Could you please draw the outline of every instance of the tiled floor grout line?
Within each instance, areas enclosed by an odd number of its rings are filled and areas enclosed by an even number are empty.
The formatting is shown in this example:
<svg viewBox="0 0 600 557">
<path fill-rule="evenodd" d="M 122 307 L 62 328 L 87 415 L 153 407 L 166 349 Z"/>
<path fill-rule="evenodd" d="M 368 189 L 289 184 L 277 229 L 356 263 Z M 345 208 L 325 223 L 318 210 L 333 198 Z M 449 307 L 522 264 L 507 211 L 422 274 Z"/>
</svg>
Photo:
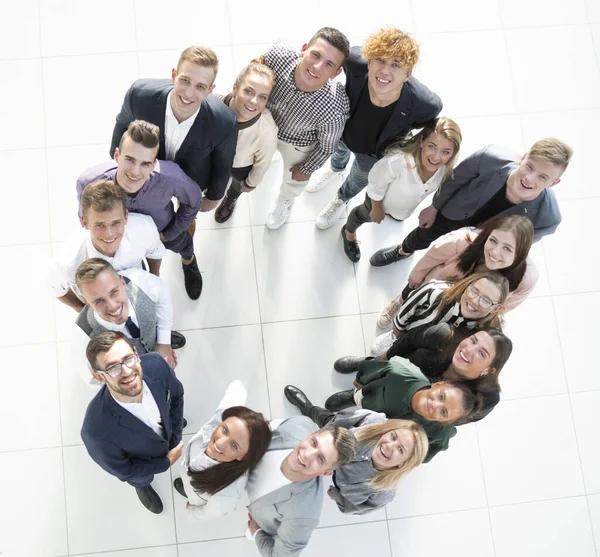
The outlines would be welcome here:
<svg viewBox="0 0 600 557">
<path fill-rule="evenodd" d="M 477 442 L 479 458 L 480 465 L 481 469 L 484 492 L 486 507 L 490 529 L 490 532 L 493 550 L 495 556 L 497 553 L 496 548 L 496 544 L 491 514 L 491 509 L 489 504 L 485 471 L 483 464 L 483 459 L 479 437 L 479 431 L 476 423 L 475 425 L 475 431 Z"/>
<path fill-rule="evenodd" d="M 164 547 L 170 547 L 177 546 L 177 544 L 160 544 L 162 545 L 148 546 L 144 546 L 132 548 L 128 548 L 111 550 L 106 550 L 97 552 L 73 553 L 68 557 L 76 557 L 82 555 L 102 555 L 114 553 L 117 554 L 126 551 L 135 551 L 147 549 L 154 549 Z"/>
</svg>

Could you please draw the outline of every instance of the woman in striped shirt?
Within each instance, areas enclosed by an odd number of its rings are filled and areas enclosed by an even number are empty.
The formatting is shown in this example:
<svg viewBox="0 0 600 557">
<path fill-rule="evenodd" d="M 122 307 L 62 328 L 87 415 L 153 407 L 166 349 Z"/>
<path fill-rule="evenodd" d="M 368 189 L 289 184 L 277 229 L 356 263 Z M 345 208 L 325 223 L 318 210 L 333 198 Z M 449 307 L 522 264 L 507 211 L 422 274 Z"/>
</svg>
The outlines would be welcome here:
<svg viewBox="0 0 600 557">
<path fill-rule="evenodd" d="M 502 307 L 509 293 L 509 283 L 505 277 L 494 271 L 486 271 L 481 273 L 477 273 L 453 284 L 439 281 L 432 281 L 414 290 L 403 304 L 399 312 L 394 319 L 392 330 L 377 337 L 371 348 L 371 354 L 377 356 L 385 353 L 404 332 L 417 327 L 428 326 L 438 323 L 446 323 L 457 326 L 476 327 L 499 327 Z"/>
</svg>

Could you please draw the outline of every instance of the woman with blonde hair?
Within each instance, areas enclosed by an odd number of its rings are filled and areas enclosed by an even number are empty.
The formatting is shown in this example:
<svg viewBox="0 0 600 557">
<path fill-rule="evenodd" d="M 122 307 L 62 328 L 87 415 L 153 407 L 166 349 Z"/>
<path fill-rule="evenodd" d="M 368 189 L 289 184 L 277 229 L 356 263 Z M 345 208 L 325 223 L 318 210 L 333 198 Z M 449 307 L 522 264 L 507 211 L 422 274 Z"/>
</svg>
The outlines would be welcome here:
<svg viewBox="0 0 600 557">
<path fill-rule="evenodd" d="M 383 507 L 393 500 L 398 483 L 407 474 L 422 463 L 428 453 L 429 445 L 426 433 L 420 425 L 413 421 L 400 419 L 387 419 L 384 414 L 356 408 L 345 410 L 335 413 L 313 405 L 302 391 L 290 384 L 284 390 L 286 398 L 321 427 L 329 423 L 348 428 L 356 436 L 358 443 L 358 452 L 352 461 L 336 470 L 333 475 L 333 484 L 329 489 L 328 494 L 336 503 L 341 512 L 345 514 L 365 514 Z"/>
<path fill-rule="evenodd" d="M 373 343 L 371 350 L 372 355 L 377 356 L 386 352 L 402 334 L 411 329 L 441 323 L 472 328 L 501 327 L 501 317 L 503 306 L 509 294 L 509 284 L 508 279 L 495 271 L 486 271 L 471 275 L 455 283 L 451 283 L 434 280 L 423 285 L 413 291 L 402 305 L 399 312 L 394 318 L 392 330 L 377 337 Z"/>
<path fill-rule="evenodd" d="M 396 220 L 402 221 L 409 217 L 420 203 L 428 196 L 436 192 L 448 178 L 452 176 L 454 165 L 457 158 L 462 140 L 462 134 L 458 124 L 449 118 L 441 117 L 430 122 L 415 136 L 409 141 L 394 144 L 388 148 L 384 157 L 376 162 L 369 173 L 367 190 L 364 203 L 351 211 L 342 232 L 345 253 L 354 263 L 360 259 L 360 251 L 356 239 L 356 230 L 363 224 L 369 222 L 381 223 L 387 215 Z"/>
<path fill-rule="evenodd" d="M 224 97 L 219 96 L 223 101 L 237 116 L 238 130 L 238 138 L 231 176 L 231 184 L 215 213 L 215 220 L 220 223 L 225 222 L 231 217 L 238 199 L 243 192 L 252 192 L 262 180 L 268 169 L 277 145 L 277 126 L 266 105 L 275 83 L 275 76 L 272 70 L 264 64 L 262 55 L 248 64 L 237 77 L 231 93 Z"/>
</svg>

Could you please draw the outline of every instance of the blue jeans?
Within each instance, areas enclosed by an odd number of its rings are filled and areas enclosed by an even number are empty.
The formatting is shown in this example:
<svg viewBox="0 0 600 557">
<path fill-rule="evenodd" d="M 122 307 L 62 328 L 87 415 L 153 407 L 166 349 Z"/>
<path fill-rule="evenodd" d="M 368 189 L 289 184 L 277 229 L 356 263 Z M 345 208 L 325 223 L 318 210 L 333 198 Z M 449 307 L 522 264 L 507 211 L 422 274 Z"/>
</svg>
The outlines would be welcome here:
<svg viewBox="0 0 600 557">
<path fill-rule="evenodd" d="M 377 160 L 375 157 L 365 154 L 355 153 L 355 158 L 349 174 L 338 191 L 338 197 L 344 201 L 348 201 L 363 190 L 368 185 L 368 175 L 371 169 Z M 347 165 L 351 156 L 351 152 L 345 144 L 340 140 L 337 145 L 335 150 L 331 157 L 331 168 L 335 171 L 342 171 Z"/>
</svg>

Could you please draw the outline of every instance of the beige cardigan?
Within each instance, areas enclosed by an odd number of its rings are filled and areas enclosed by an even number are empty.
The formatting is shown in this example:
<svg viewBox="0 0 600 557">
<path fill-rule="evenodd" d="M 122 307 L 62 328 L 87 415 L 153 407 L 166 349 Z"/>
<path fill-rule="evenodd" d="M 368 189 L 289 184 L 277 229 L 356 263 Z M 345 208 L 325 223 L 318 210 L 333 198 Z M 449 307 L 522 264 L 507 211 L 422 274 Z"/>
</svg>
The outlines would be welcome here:
<svg viewBox="0 0 600 557">
<path fill-rule="evenodd" d="M 419 286 L 434 279 L 448 281 L 459 280 L 465 277 L 464 273 L 458 269 L 458 260 L 469 244 L 469 240 L 474 240 L 480 232 L 473 227 L 466 227 L 451 232 L 439 238 L 430 248 L 425 255 L 412 270 L 409 276 L 409 280 Z M 516 290 L 510 292 L 504 306 L 504 311 L 508 311 L 520 305 L 533 289 L 540 275 L 532 260 L 528 258 L 526 264 L 526 270 L 522 280 Z"/>
</svg>

